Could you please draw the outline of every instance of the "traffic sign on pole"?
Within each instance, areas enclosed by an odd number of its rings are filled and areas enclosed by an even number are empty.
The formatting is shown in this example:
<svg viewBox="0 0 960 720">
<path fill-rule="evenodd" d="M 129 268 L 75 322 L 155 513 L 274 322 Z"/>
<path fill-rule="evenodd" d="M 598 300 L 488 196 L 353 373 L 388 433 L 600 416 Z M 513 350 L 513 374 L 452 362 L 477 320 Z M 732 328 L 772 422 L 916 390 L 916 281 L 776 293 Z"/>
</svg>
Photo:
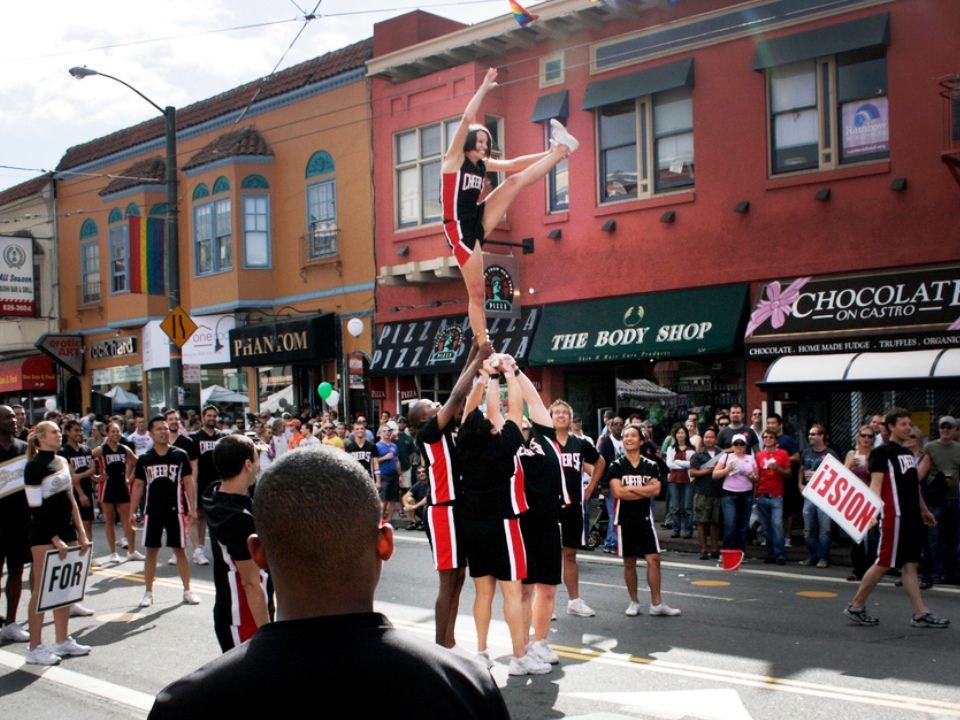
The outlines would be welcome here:
<svg viewBox="0 0 960 720">
<path fill-rule="evenodd" d="M 178 305 L 161 323 L 160 327 L 169 338 L 174 343 L 181 348 L 194 333 L 198 329 L 197 325 L 183 309 Z"/>
</svg>

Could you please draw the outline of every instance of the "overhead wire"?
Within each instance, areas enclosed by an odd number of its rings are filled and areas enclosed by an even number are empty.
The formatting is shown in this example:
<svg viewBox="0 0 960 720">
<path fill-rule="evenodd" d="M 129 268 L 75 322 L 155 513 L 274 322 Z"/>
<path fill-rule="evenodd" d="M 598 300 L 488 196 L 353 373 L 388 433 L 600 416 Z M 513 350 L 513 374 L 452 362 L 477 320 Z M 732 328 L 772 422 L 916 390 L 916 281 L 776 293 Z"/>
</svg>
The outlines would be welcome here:
<svg viewBox="0 0 960 720">
<path fill-rule="evenodd" d="M 269 132 L 318 120 L 335 114 L 372 106 L 370 98 L 350 105 L 342 105 L 314 114 L 264 127 L 253 126 L 261 133 Z M 351 125 L 371 122 L 377 119 L 391 115 L 392 111 L 378 114 L 372 113 L 362 118 L 324 127 L 289 137 L 271 140 L 271 145 L 277 145 L 331 130 L 340 129 Z M 507 69 L 515 65 L 527 63 L 555 54 L 556 49 L 528 56 L 518 60 L 497 65 L 500 69 Z M 104 174 L 61 170 L 57 170 L 57 174 L 71 174 L 90 179 L 124 177 L 114 174 Z M 452 84 L 475 74 L 471 71 L 420 89 L 427 90 Z M 529 81 L 540 76 L 539 72 L 508 80 L 497 85 L 506 86 Z M 438 103 L 444 103 L 456 97 L 472 94 L 472 89 L 451 97 L 444 97 L 429 101 L 417 107 L 422 107 Z M 399 90 L 395 93 L 377 97 L 377 102 L 385 102 L 405 96 L 409 91 Z M 690 37 L 687 42 L 694 42 L 704 40 L 717 33 L 717 30 L 710 30 Z M 596 41 L 585 42 L 566 46 L 562 48 L 566 53 L 594 45 Z M 673 44 L 670 40 L 656 45 L 652 45 L 645 48 L 648 52 L 654 52 Z M 843 0 L 827 0 L 816 9 L 821 10 L 842 4 Z M 592 60 L 588 59 L 583 62 L 566 65 L 567 70 L 591 65 Z M 738 29 L 746 29 L 757 24 L 757 20 L 741 23 Z M 196 152 L 178 149 L 178 163 L 180 157 Z M 17 169 L 30 171 L 30 169 L 0 165 L 0 168 Z M 620 54 L 626 56 L 631 56 L 633 51 L 627 50 Z M 251 101 L 242 113 L 247 113 L 252 106 Z M 479 0 L 466 0 L 465 5 Z M 613 55 L 611 64 L 615 63 L 617 56 Z M 50 172 L 46 170 L 36 170 L 40 172 Z M 154 141 L 158 138 L 152 138 L 149 142 Z M 233 124 L 240 122 L 238 118 Z"/>
</svg>

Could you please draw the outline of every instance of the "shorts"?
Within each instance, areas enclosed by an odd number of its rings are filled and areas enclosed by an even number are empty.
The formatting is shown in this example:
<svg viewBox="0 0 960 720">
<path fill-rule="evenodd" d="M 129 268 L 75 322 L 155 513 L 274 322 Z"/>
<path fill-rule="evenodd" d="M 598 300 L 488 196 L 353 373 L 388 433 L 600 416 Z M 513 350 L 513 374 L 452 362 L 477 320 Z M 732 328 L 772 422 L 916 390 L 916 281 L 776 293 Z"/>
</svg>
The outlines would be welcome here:
<svg viewBox="0 0 960 720">
<path fill-rule="evenodd" d="M 5 515 L 0 521 L 0 566 L 5 562 L 9 565 L 22 565 L 29 564 L 32 560 L 29 525 L 29 516 L 26 511 L 22 515 L 18 514 Z"/>
<path fill-rule="evenodd" d="M 477 211 L 472 220 L 444 220 L 444 231 L 448 245 L 452 250 L 460 268 L 469 260 L 478 244 L 482 247 L 484 238 L 483 223 L 483 218 L 485 207 L 485 203 L 478 203 Z"/>
<path fill-rule="evenodd" d="M 582 549 L 585 545 L 586 539 L 584 532 L 584 524 L 581 505 L 564 507 L 561 511 L 560 518 L 562 540 L 562 548 Z"/>
<path fill-rule="evenodd" d="M 520 515 L 520 524 L 526 553 L 527 577 L 522 580 L 524 584 L 560 585 L 562 578 L 562 549 L 560 525 L 558 522 L 543 522 L 528 512 Z"/>
<path fill-rule="evenodd" d="M 470 574 L 473 578 L 491 576 L 500 581 L 513 581 L 522 580 L 527 577 L 526 555 L 519 518 L 487 520 L 463 520 L 463 535 Z"/>
<path fill-rule="evenodd" d="M 882 517 L 879 524 L 880 530 L 880 536 L 876 566 L 891 568 L 902 568 L 906 563 L 920 562 L 921 556 L 922 541 L 926 531 L 918 515 L 915 520 L 892 514 L 887 517 Z"/>
<path fill-rule="evenodd" d="M 400 502 L 399 485 L 399 476 L 396 474 L 381 474 L 380 479 L 380 487 L 379 494 L 382 502 Z"/>
<path fill-rule="evenodd" d="M 400 487 L 404 490 L 408 490 L 412 485 L 411 481 L 412 475 L 412 467 L 405 470 L 401 469 L 400 476 Z"/>
<path fill-rule="evenodd" d="M 109 478 L 100 484 L 100 494 L 99 501 L 102 505 L 104 503 L 117 504 L 129 504 L 130 498 L 128 487 L 124 480 L 114 480 Z"/>
<path fill-rule="evenodd" d="M 618 557 L 644 557 L 648 555 L 660 553 L 660 546 L 656 532 L 650 519 L 645 518 L 639 522 L 634 522 L 624 525 L 618 525 L 616 529 L 618 544 Z"/>
<path fill-rule="evenodd" d="M 83 487 L 78 490 L 75 486 L 74 490 L 74 494 L 81 520 L 92 522 L 94 518 L 93 499 L 92 494 L 87 494 L 84 492 L 89 502 L 87 506 L 83 505 L 80 500 L 80 492 L 83 492 Z"/>
<path fill-rule="evenodd" d="M 167 548 L 183 548 L 186 544 L 186 517 L 174 509 L 153 510 L 144 516 L 144 546 L 148 548 L 162 548 L 162 536 L 165 529 L 167 536 Z"/>
<path fill-rule="evenodd" d="M 458 507 L 451 505 L 431 505 L 426 508 L 426 530 L 433 554 L 435 570 L 440 571 L 461 568 L 466 566 L 466 556 L 460 538 L 461 513 Z"/>
<path fill-rule="evenodd" d="M 721 508 L 721 498 L 704 495 L 700 494 L 696 494 L 694 498 L 694 522 L 699 523 L 720 524 L 722 515 Z"/>
<path fill-rule="evenodd" d="M 77 539 L 76 531 L 72 524 L 72 520 L 68 520 L 64 523 L 60 524 L 54 524 L 52 528 L 52 535 L 49 534 L 49 530 L 45 532 L 43 528 L 38 528 L 31 525 L 29 536 L 29 543 L 31 547 L 44 546 L 52 545 L 51 540 L 54 535 L 68 545 L 74 543 Z"/>
</svg>

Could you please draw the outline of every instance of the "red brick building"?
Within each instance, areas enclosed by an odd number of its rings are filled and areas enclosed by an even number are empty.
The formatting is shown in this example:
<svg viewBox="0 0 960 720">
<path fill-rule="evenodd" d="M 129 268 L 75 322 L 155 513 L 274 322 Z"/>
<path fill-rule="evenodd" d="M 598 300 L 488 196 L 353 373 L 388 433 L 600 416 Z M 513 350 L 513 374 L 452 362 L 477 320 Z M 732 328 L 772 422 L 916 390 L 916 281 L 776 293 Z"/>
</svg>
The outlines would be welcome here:
<svg viewBox="0 0 960 720">
<path fill-rule="evenodd" d="M 466 293 L 443 239 L 437 188 L 441 149 L 488 66 L 500 68 L 499 83 L 481 108 L 499 150 L 507 157 L 545 150 L 549 118 L 560 117 L 582 145 L 549 180 L 522 192 L 492 239 L 516 242 L 533 237 L 534 253 L 487 245 L 489 266 L 514 253 L 512 302 L 522 305 L 522 321 L 491 321 L 495 343 L 523 356 L 549 398 L 563 396 L 589 417 L 601 407 L 638 408 L 669 420 L 689 406 L 705 410 L 735 401 L 782 410 L 794 427 L 827 420 L 845 445 L 861 414 L 895 403 L 910 406 L 919 425 L 960 403 L 956 382 L 960 336 L 947 328 L 960 317 L 957 236 L 960 187 L 951 172 L 950 106 L 939 94 L 960 69 L 954 49 L 960 18 L 950 1 L 856 0 L 829 3 L 786 0 L 585 4 L 561 0 L 534 7 L 540 19 L 521 29 L 509 15 L 467 28 L 419 11 L 376 26 L 369 71 L 372 81 L 378 304 L 374 372 L 382 375 L 386 408 L 419 393 L 442 399 L 460 362 L 430 346 L 447 322 L 465 323 Z M 778 280 L 787 312 L 756 302 L 775 300 Z M 938 300 L 934 286 L 920 288 L 925 277 L 941 282 Z M 751 315 L 759 324 L 744 341 Z"/>
</svg>

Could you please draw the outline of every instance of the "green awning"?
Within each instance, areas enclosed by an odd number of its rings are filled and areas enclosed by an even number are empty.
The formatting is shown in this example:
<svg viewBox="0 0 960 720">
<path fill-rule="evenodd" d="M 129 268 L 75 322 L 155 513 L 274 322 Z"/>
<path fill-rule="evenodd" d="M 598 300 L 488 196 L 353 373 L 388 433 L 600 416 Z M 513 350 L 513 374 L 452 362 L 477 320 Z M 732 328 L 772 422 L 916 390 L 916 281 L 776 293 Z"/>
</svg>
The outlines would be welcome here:
<svg viewBox="0 0 960 720">
<path fill-rule="evenodd" d="M 582 109 L 587 110 L 680 87 L 694 87 L 694 62 L 692 57 L 679 61 L 592 83 L 588 85 L 582 105 Z"/>
<path fill-rule="evenodd" d="M 567 89 L 554 93 L 542 96 L 538 98 L 531 118 L 531 122 L 541 122 L 555 118 L 565 122 L 569 115 L 569 93 Z"/>
<path fill-rule="evenodd" d="M 530 365 L 568 364 L 635 359 L 685 357 L 738 351 L 747 312 L 748 284 L 739 284 L 686 290 L 632 295 L 548 305 L 544 307 L 529 355 Z"/>
<path fill-rule="evenodd" d="M 884 13 L 857 20 L 759 42 L 753 63 L 753 69 L 757 71 L 802 60 L 807 60 L 847 51 L 872 47 L 889 46 L 890 42 L 889 13 Z"/>
</svg>

